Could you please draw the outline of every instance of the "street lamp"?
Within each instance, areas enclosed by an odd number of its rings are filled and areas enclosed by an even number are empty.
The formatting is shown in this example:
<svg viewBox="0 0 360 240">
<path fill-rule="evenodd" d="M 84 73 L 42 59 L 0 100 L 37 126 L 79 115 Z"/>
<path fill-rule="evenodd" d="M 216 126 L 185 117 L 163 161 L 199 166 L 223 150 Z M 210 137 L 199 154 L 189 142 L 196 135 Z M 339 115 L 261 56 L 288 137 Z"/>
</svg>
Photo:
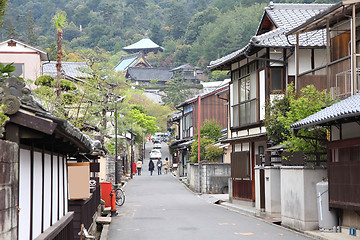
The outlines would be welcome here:
<svg viewBox="0 0 360 240">
<path fill-rule="evenodd" d="M 118 150 L 117 141 L 117 137 L 118 133 L 117 128 L 117 104 L 118 102 L 122 103 L 126 96 L 118 98 L 115 102 L 115 184 L 118 184 L 118 153 L 117 148 Z M 121 172 L 120 173 L 121 175 Z"/>
</svg>

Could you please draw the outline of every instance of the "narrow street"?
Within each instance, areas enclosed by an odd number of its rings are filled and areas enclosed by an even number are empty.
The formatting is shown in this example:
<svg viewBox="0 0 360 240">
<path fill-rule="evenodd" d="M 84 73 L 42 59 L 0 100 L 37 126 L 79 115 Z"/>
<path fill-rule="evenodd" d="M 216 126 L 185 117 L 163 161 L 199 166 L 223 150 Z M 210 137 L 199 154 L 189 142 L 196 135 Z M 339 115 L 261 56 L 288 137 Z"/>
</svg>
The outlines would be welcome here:
<svg viewBox="0 0 360 240">
<path fill-rule="evenodd" d="M 124 205 L 118 208 L 119 215 L 113 218 L 109 228 L 108 239 L 125 239 L 129 240 L 136 239 L 178 240 L 189 239 L 204 239 L 209 240 L 214 239 L 242 239 L 246 238 L 253 239 L 310 239 L 297 233 L 263 221 L 258 219 L 237 213 L 220 206 L 209 203 L 190 191 L 171 174 L 157 175 L 157 172 L 151 177 L 148 171 L 148 155 L 153 143 L 146 143 L 146 150 L 147 157 L 144 163 L 143 167 L 144 173 L 140 176 L 134 176 L 133 180 L 129 181 L 125 188 L 126 196 L 126 201 Z M 166 143 L 162 143 L 162 160 L 169 156 Z"/>
</svg>

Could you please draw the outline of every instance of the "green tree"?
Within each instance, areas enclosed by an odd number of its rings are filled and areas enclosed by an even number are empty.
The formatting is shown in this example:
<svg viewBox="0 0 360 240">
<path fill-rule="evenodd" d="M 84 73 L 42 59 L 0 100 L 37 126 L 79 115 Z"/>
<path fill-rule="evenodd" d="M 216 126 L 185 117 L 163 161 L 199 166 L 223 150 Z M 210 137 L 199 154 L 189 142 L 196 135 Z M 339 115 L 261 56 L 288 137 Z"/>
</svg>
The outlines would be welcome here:
<svg viewBox="0 0 360 240">
<path fill-rule="evenodd" d="M 163 99 L 166 104 L 171 106 L 175 106 L 183 102 L 188 98 L 189 98 L 190 94 L 191 93 L 189 89 L 184 83 L 184 79 L 182 75 L 183 74 L 181 74 L 176 73 L 172 79 L 166 82 L 166 87 L 164 91 L 166 95 Z"/>
<path fill-rule="evenodd" d="M 168 28 L 169 32 L 169 34 L 172 38 L 177 39 L 181 38 L 184 34 L 186 30 L 186 27 L 188 23 L 188 16 L 186 11 L 185 10 L 184 5 L 178 2 L 171 2 L 171 6 L 169 10 L 168 11 L 166 19 L 166 24 Z"/>
<path fill-rule="evenodd" d="M 53 21 L 53 25 L 57 30 L 57 38 L 56 42 L 57 48 L 57 61 L 56 65 L 57 73 L 57 96 L 58 100 L 60 99 L 61 91 L 60 81 L 61 77 L 62 63 L 61 64 L 62 54 L 62 49 L 63 33 L 63 29 L 66 27 L 67 23 L 66 17 L 66 13 L 62 11 L 60 11 L 54 16 Z"/>
<path fill-rule="evenodd" d="M 324 91 L 317 91 L 313 85 L 309 85 L 301 90 L 301 93 L 298 97 L 294 92 L 294 87 L 292 83 L 287 89 L 283 98 L 277 98 L 271 103 L 268 102 L 266 106 L 266 111 L 265 126 L 267 130 L 268 138 L 275 144 L 282 144 L 286 145 L 288 151 L 301 151 L 307 154 L 318 152 L 325 152 L 327 147 L 323 144 L 326 139 L 327 133 L 327 129 L 322 127 L 318 127 L 310 129 L 301 129 L 296 136 L 290 129 L 290 125 L 302 119 L 319 111 L 330 104 L 332 98 Z"/>
<path fill-rule="evenodd" d="M 6 12 L 7 4 L 8 0 L 0 0 L 0 26 L 3 26 L 4 22 L 3 17 L 5 16 Z"/>
<path fill-rule="evenodd" d="M 19 35 L 17 32 L 15 25 L 13 23 L 12 19 L 10 18 L 7 22 L 5 31 L 6 33 L 7 38 L 11 38 L 18 39 Z"/>
<path fill-rule="evenodd" d="M 37 34 L 35 32 L 35 24 L 33 16 L 33 12 L 29 10 L 27 18 L 26 30 L 27 40 L 30 45 L 32 45 L 36 46 L 37 44 Z"/>
<path fill-rule="evenodd" d="M 212 7 L 208 7 L 208 8 L 201 12 L 196 13 L 192 18 L 189 23 L 185 34 L 185 43 L 191 45 L 196 40 L 200 33 L 202 26 L 206 25 L 206 24 L 214 22 L 219 15 L 220 15 L 220 11 L 216 8 Z"/>
<path fill-rule="evenodd" d="M 201 127 L 200 132 L 201 136 L 200 141 L 200 159 L 203 160 L 212 161 L 216 161 L 218 157 L 222 156 L 223 150 L 218 147 L 213 145 L 221 136 L 221 129 L 222 129 L 221 125 L 217 124 L 215 120 L 206 120 Z M 198 160 L 198 135 L 197 132 L 194 136 L 195 141 L 192 143 L 191 148 L 191 156 L 190 161 L 193 162 L 197 162 Z"/>
</svg>

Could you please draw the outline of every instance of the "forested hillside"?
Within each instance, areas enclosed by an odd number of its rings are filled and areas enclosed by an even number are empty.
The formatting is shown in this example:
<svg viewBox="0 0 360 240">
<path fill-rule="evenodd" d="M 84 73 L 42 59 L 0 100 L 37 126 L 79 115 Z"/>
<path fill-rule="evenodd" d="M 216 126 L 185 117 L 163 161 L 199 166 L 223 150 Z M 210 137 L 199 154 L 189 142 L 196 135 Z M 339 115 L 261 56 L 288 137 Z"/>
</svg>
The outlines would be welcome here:
<svg viewBox="0 0 360 240">
<path fill-rule="evenodd" d="M 150 55 L 149 59 L 154 66 L 175 66 L 188 62 L 205 68 L 210 61 L 227 54 L 244 46 L 255 32 L 260 18 L 264 8 L 268 2 L 263 0 L 120 0 L 9 0 L 4 25 L 0 31 L 2 40 L 12 37 L 49 51 L 53 59 L 55 59 L 55 50 L 56 30 L 52 25 L 51 20 L 57 11 L 61 10 L 66 12 L 68 25 L 64 30 L 65 60 L 78 60 L 82 59 L 76 56 L 76 52 L 83 48 L 100 48 L 114 55 L 122 55 L 121 48 L 141 39 L 144 35 L 148 35 L 153 41 L 165 48 L 165 52 L 155 55 Z M 334 3 L 338 0 L 292 0 L 273 2 L 300 3 Z"/>
</svg>

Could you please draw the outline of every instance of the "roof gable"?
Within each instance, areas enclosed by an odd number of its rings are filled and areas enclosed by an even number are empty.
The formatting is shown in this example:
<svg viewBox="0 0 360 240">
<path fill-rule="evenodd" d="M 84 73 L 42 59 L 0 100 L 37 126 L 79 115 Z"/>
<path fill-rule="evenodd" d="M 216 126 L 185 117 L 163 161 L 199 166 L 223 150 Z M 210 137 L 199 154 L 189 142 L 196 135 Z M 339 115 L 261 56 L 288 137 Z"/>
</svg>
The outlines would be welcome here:
<svg viewBox="0 0 360 240">
<path fill-rule="evenodd" d="M 42 61 L 48 61 L 49 59 L 48 53 L 40 49 L 27 44 L 17 40 L 11 38 L 0 43 L 0 52 L 6 52 L 23 53 L 32 52 L 39 53 L 40 56 Z"/>
<path fill-rule="evenodd" d="M 128 68 L 133 67 L 141 66 L 142 67 L 147 67 L 151 68 L 151 66 L 146 60 L 143 54 L 139 53 L 137 53 L 133 54 L 125 55 L 121 56 L 120 60 L 114 68 L 115 71 L 118 72 L 123 72 L 127 71 Z"/>
</svg>

